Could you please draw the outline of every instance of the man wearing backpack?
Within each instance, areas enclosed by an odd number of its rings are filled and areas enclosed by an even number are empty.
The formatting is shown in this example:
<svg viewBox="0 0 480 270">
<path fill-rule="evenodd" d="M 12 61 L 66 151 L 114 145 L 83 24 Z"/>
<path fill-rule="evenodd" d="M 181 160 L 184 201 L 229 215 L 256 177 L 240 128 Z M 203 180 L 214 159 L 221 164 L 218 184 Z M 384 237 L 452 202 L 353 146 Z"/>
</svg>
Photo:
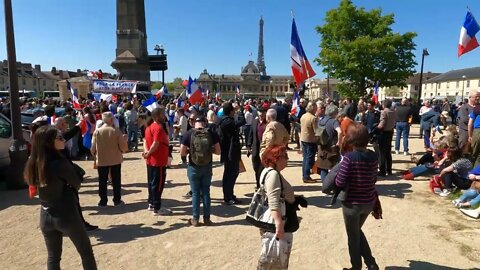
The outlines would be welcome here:
<svg viewBox="0 0 480 270">
<path fill-rule="evenodd" d="M 213 224 L 210 218 L 210 190 L 212 175 L 212 154 L 220 155 L 221 151 L 218 135 L 206 128 L 206 123 L 204 117 L 197 117 L 195 121 L 194 127 L 186 132 L 180 148 L 180 155 L 183 157 L 189 155 L 189 159 L 187 173 L 192 193 L 192 206 L 193 217 L 189 220 L 189 224 L 195 227 L 199 226 L 200 206 L 200 195 L 201 193 L 204 208 L 203 211 L 203 220 L 205 225 L 209 226 Z"/>
</svg>

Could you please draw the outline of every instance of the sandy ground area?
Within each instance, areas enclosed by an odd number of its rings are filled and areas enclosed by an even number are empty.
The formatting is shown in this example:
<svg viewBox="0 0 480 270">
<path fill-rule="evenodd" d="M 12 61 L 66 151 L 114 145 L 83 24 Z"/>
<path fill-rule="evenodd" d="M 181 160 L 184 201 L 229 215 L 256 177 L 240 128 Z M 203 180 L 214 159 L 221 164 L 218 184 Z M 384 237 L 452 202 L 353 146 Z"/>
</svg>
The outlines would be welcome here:
<svg viewBox="0 0 480 270">
<path fill-rule="evenodd" d="M 173 215 L 157 217 L 147 210 L 146 168 L 140 152 L 126 154 L 122 167 L 123 199 L 127 205 L 113 208 L 110 196 L 109 207 L 101 209 L 97 207 L 97 173 L 88 160 L 78 162 L 88 173 L 80 192 L 80 197 L 86 220 L 100 226 L 101 230 L 91 233 L 90 237 L 99 269 L 255 269 L 260 250 L 259 230 L 245 222 L 245 212 L 254 189 L 255 182 L 250 160 L 243 156 L 248 171 L 239 176 L 235 189 L 235 194 L 245 201 L 245 205 L 227 206 L 222 204 L 221 179 L 224 167 L 215 161 L 211 192 L 212 198 L 212 219 L 217 226 L 195 228 L 187 226 L 187 220 L 191 214 L 191 201 L 182 197 L 190 189 L 184 168 L 169 169 L 163 198 L 163 205 L 173 210 Z M 426 177 L 413 181 L 400 180 L 398 173 L 412 165 L 409 161 L 410 157 L 394 155 L 394 171 L 396 175 L 379 180 L 377 185 L 384 211 L 384 220 L 367 219 L 363 229 L 369 241 L 373 253 L 382 269 L 478 269 L 480 265 L 480 249 L 478 243 L 480 222 L 464 216 L 447 200 L 429 192 Z M 301 180 L 301 169 L 302 155 L 294 151 L 290 151 L 289 167 L 282 173 L 295 188 L 295 192 L 306 196 L 310 205 L 298 213 L 303 219 L 299 230 L 294 235 L 293 248 L 290 261 L 290 269 L 339 269 L 350 266 L 346 238 L 340 205 L 328 206 L 330 198 L 321 192 L 321 184 L 304 184 Z M 45 269 L 47 253 L 42 235 L 39 229 L 39 203 L 37 199 L 28 199 L 26 190 L 18 191 L 0 191 L 0 269 Z M 81 269 L 81 264 L 79 256 L 69 239 L 64 238 L 62 269 Z M 410 144 L 412 151 L 420 153 L 423 149 L 421 140 L 417 138 L 418 129 L 413 129 Z M 174 152 L 174 164 L 179 162 L 179 154 Z"/>
</svg>

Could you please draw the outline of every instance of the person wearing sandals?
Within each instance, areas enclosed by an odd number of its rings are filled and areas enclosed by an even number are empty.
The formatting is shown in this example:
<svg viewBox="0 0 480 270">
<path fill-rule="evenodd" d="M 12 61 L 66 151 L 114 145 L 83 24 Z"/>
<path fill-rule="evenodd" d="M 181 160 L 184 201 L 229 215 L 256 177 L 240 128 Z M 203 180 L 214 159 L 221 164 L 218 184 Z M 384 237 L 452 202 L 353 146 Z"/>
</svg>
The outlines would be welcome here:
<svg viewBox="0 0 480 270">
<path fill-rule="evenodd" d="M 272 212 L 272 216 L 275 221 L 275 225 L 276 229 L 275 234 L 278 239 L 290 239 L 290 249 L 288 252 L 287 257 L 291 256 L 290 255 L 291 250 L 292 232 L 285 232 L 285 222 L 280 211 L 281 207 L 281 197 L 288 203 L 293 204 L 295 201 L 294 190 L 287 180 L 281 175 L 281 171 L 286 168 L 288 160 L 288 156 L 285 145 L 271 145 L 266 148 L 262 154 L 261 159 L 263 166 L 265 167 L 261 175 L 261 179 L 265 179 L 264 184 L 265 191 L 268 199 L 268 206 Z M 257 269 L 270 269 L 271 265 L 267 265 L 259 260 Z M 288 265 L 288 260 L 286 264 Z"/>
<path fill-rule="evenodd" d="M 187 173 L 192 193 L 192 218 L 188 220 L 188 224 L 195 227 L 199 226 L 200 208 L 200 196 L 202 196 L 203 203 L 204 225 L 209 226 L 214 224 L 210 218 L 210 189 L 212 177 L 212 154 L 221 155 L 220 138 L 216 133 L 206 128 L 206 120 L 202 117 L 196 117 L 193 129 L 188 130 L 185 134 L 180 149 L 180 156 L 189 156 L 189 160 L 187 169 Z"/>
</svg>

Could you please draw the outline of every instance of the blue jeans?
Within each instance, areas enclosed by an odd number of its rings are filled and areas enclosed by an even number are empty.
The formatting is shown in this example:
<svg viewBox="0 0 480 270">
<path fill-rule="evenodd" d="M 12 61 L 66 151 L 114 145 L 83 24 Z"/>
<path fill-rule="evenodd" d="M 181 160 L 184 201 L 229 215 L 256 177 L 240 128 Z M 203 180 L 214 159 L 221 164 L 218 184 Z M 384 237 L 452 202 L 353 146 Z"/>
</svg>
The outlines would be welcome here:
<svg viewBox="0 0 480 270">
<path fill-rule="evenodd" d="M 329 170 L 323 169 L 318 168 L 319 172 L 320 170 L 321 181 L 323 182 L 327 176 L 329 172 Z"/>
<path fill-rule="evenodd" d="M 302 168 L 302 172 L 303 180 L 304 180 L 309 178 L 311 173 L 311 169 L 315 161 L 315 156 L 317 152 L 317 146 L 315 143 L 311 143 L 305 142 L 302 141 L 303 155 Z"/>
<path fill-rule="evenodd" d="M 409 151 L 408 146 L 408 142 L 410 127 L 408 123 L 406 122 L 397 122 L 396 125 L 396 139 L 395 150 L 398 151 L 400 150 L 400 140 L 403 134 L 403 146 L 404 152 L 408 152 Z"/>
<path fill-rule="evenodd" d="M 128 146 L 130 151 L 136 149 L 138 145 L 138 127 L 136 126 L 127 126 L 128 142 Z"/>
<path fill-rule="evenodd" d="M 478 205 L 480 204 L 480 194 L 477 190 L 473 189 L 469 189 L 463 193 L 459 199 L 461 202 L 465 202 L 469 200 L 471 207 L 474 208 Z"/>
<path fill-rule="evenodd" d="M 211 164 L 204 166 L 198 166 L 188 165 L 187 173 L 192 193 L 192 209 L 194 219 L 199 219 L 200 213 L 200 192 L 203 200 L 203 214 L 204 219 L 209 219 L 210 217 L 211 200 L 210 199 L 210 189 L 212 177 L 212 165 Z"/>
</svg>

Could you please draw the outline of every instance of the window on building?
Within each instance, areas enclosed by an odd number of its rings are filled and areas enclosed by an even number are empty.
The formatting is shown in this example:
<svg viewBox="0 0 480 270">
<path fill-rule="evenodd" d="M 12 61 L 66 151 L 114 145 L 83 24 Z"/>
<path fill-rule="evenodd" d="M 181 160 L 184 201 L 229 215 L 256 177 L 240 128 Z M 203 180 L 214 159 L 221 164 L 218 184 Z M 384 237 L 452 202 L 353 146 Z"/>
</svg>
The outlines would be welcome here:
<svg viewBox="0 0 480 270">
<path fill-rule="evenodd" d="M 456 88 L 459 88 L 459 81 L 457 81 L 456 84 Z"/>
<path fill-rule="evenodd" d="M 466 88 L 467 86 L 467 88 L 470 87 L 470 80 L 467 80 Z"/>
<path fill-rule="evenodd" d="M 458 92 L 456 92 L 455 95 L 458 96 Z"/>
<path fill-rule="evenodd" d="M 476 86 L 480 87 L 480 80 L 478 80 L 478 85 Z"/>
<path fill-rule="evenodd" d="M 430 93 L 431 98 L 433 95 L 433 93 Z"/>
<path fill-rule="evenodd" d="M 469 92 L 467 92 L 466 91 L 465 96 L 468 96 L 469 94 Z M 458 92 L 457 95 L 458 97 Z"/>
<path fill-rule="evenodd" d="M 418 91 L 419 87 L 418 85 L 415 85 L 415 91 Z"/>
<path fill-rule="evenodd" d="M 447 82 L 446 84 L 446 88 L 449 89 L 450 85 L 450 82 Z"/>
</svg>

